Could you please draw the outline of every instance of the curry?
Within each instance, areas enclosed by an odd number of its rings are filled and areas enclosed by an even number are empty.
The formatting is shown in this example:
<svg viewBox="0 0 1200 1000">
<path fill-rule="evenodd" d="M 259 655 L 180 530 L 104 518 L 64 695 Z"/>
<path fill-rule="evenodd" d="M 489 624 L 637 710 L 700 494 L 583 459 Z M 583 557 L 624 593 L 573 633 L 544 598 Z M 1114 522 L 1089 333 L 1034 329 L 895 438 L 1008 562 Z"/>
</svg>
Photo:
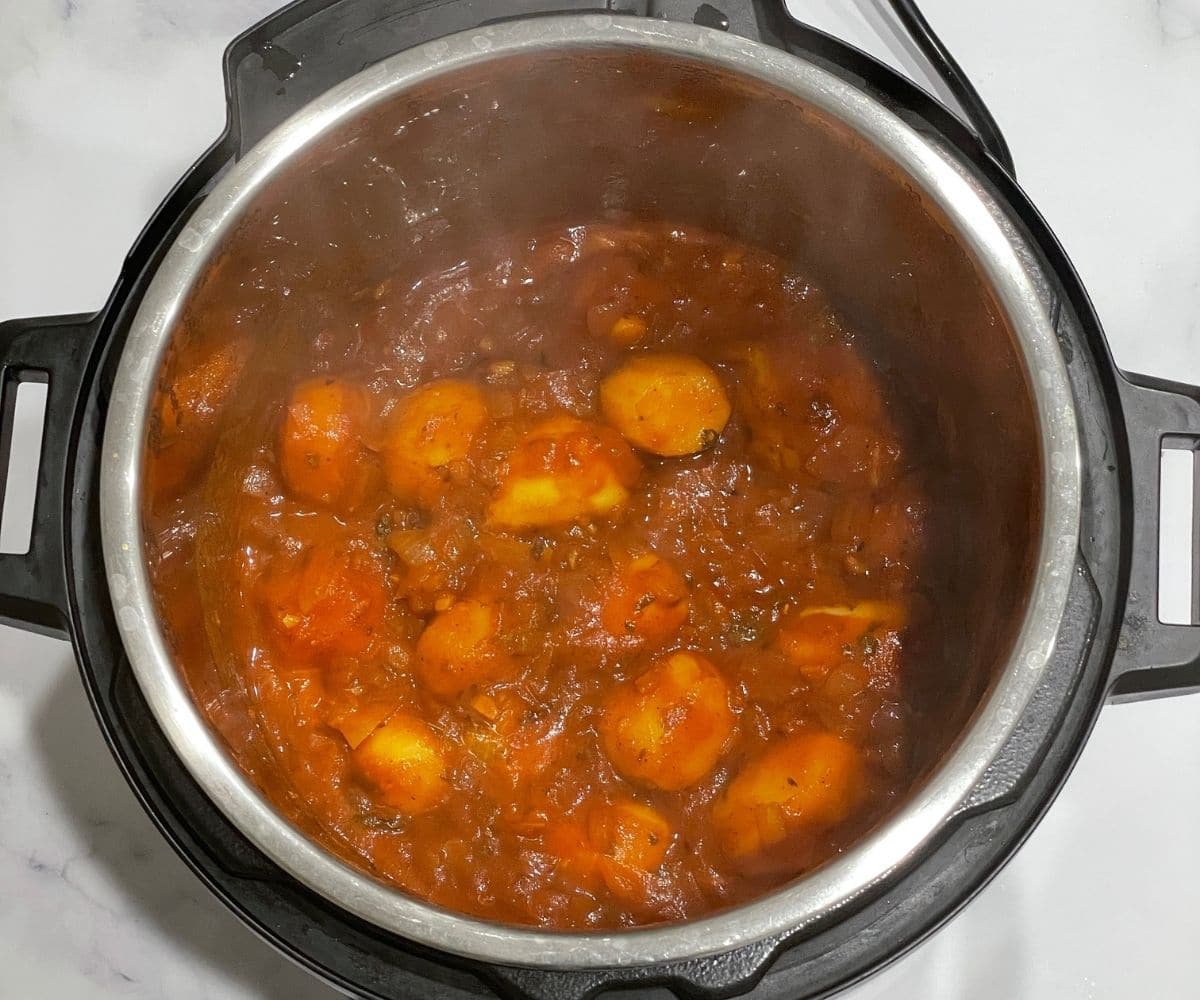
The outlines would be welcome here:
<svg viewBox="0 0 1200 1000">
<path fill-rule="evenodd" d="M 903 405 L 868 340 L 841 320 L 814 282 L 772 255 L 699 230 L 608 223 L 529 233 L 480 246 L 470 260 L 411 282 L 392 275 L 341 296 L 313 294 L 312 324 L 280 342 L 258 336 L 269 315 L 237 304 L 200 314 L 166 364 L 147 443 L 144 526 L 160 619 L 200 706 L 267 796 L 329 850 L 421 899 L 490 919 L 558 928 L 611 928 L 693 918 L 758 896 L 835 856 L 881 818 L 914 781 L 920 637 L 932 628 L 928 586 L 929 481 Z"/>
</svg>

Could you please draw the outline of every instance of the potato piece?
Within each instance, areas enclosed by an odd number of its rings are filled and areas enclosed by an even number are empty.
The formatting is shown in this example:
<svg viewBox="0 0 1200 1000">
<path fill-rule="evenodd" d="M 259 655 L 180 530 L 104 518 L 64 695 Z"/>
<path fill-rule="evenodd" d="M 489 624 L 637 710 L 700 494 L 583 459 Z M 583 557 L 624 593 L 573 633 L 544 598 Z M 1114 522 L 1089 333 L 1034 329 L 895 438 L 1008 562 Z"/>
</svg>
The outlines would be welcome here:
<svg viewBox="0 0 1200 1000">
<path fill-rule="evenodd" d="M 566 524 L 610 515 L 622 509 L 640 472 L 640 463 L 619 435 L 608 428 L 563 414 L 546 419 L 532 428 L 507 459 L 504 472 L 487 514 L 490 522 L 496 526 L 519 529 Z"/>
<path fill-rule="evenodd" d="M 660 813 L 651 807 L 631 799 L 621 799 L 597 807 L 590 812 L 588 819 L 588 838 L 594 850 L 617 864 L 643 872 L 652 872 L 660 867 L 670 846 L 673 834 L 669 823 Z"/>
<path fill-rule="evenodd" d="M 601 616 L 602 625 L 610 634 L 620 637 L 636 637 L 643 640 L 661 642 L 673 635 L 687 620 L 689 607 L 689 593 L 686 580 L 674 566 L 651 552 L 637 558 L 618 569 L 609 585 Z"/>
<path fill-rule="evenodd" d="M 797 414 L 793 403 L 794 391 L 789 392 L 782 376 L 783 366 L 776 352 L 769 352 L 760 344 L 735 345 L 731 353 L 742 373 L 742 377 L 735 387 L 735 397 L 741 419 L 750 432 L 747 448 L 753 458 L 781 474 L 793 479 L 802 469 L 807 456 L 814 444 L 812 427 L 807 426 L 803 414 Z"/>
<path fill-rule="evenodd" d="M 608 700 L 599 728 L 604 748 L 615 768 L 627 778 L 668 790 L 679 790 L 694 784 L 712 770 L 730 742 L 735 720 L 725 680 L 711 663 L 695 653 L 681 652 L 668 656 L 632 682 L 620 686 Z"/>
<path fill-rule="evenodd" d="M 715 802 L 712 815 L 724 851 L 733 859 L 753 854 L 778 843 L 801 829 L 821 830 L 847 819 L 861 801 L 865 788 L 865 770 L 860 752 L 851 744 L 827 732 L 800 732 L 768 747 L 760 757 L 746 765 Z"/>
<path fill-rule="evenodd" d="M 351 749 L 355 749 L 361 744 L 395 712 L 395 705 L 388 702 L 373 702 L 360 705 L 341 713 L 329 723 L 342 734 Z"/>
<path fill-rule="evenodd" d="M 731 414 L 730 402 L 714 370 L 696 357 L 685 355 L 657 353 L 639 355 L 628 362 L 602 382 L 600 390 L 601 409 L 605 417 L 629 441 L 643 450 L 662 456 L 681 456 L 699 451 L 711 445 L 724 428 Z"/>
<path fill-rule="evenodd" d="M 500 707 L 495 697 L 488 694 L 480 694 L 470 700 L 470 708 L 481 718 L 489 723 L 496 723 L 500 715 Z"/>
<path fill-rule="evenodd" d="M 642 903 L 646 895 L 645 878 L 660 869 L 672 841 L 673 833 L 667 820 L 653 808 L 630 799 L 620 799 L 610 802 L 600 802 L 587 809 L 585 820 L 563 819 L 542 824 L 538 822 L 531 824 L 531 831 L 538 831 L 546 851 L 555 857 L 560 868 L 575 882 L 594 891 L 600 888 L 601 879 L 610 890 L 632 902 Z"/>
<path fill-rule="evenodd" d="M 648 331 L 648 325 L 644 320 L 635 315 L 622 315 L 613 322 L 610 331 L 611 338 L 618 343 L 625 346 L 631 346 L 644 338 Z"/>
<path fill-rule="evenodd" d="M 236 341 L 218 346 L 196 364 L 187 364 L 180 359 L 175 366 L 182 369 L 166 391 L 162 393 L 159 408 L 159 433 L 164 444 L 180 433 L 192 433 L 211 426 L 232 393 L 249 353 L 244 343 Z"/>
<path fill-rule="evenodd" d="M 601 888 L 599 876 L 599 856 L 590 842 L 584 825 L 575 819 L 562 819 L 549 822 L 538 820 L 527 823 L 522 832 L 539 837 L 543 850 L 555 859 L 555 867 L 574 883 L 593 891 Z"/>
<path fill-rule="evenodd" d="M 853 605 L 819 606 L 800 609 L 784 619 L 776 639 L 777 646 L 807 680 L 820 681 L 853 651 L 853 647 L 870 633 L 890 631 L 902 628 L 906 620 L 905 609 L 894 601 L 864 601 Z"/>
<path fill-rule="evenodd" d="M 317 378 L 302 383 L 293 390 L 281 428 L 279 459 L 285 484 L 293 493 L 307 500 L 334 507 L 352 507 L 363 497 L 367 483 L 367 467 L 364 463 L 361 436 L 366 427 L 370 409 L 368 393 L 360 387 L 339 379 Z"/>
<path fill-rule="evenodd" d="M 511 655 L 500 646 L 498 639 L 499 622 L 496 610 L 492 605 L 473 600 L 461 600 L 435 616 L 419 637 L 416 647 L 416 660 L 419 677 L 428 689 L 439 696 L 448 698 L 460 695 L 473 685 L 483 681 L 496 679 L 511 671 L 513 664 Z"/>
<path fill-rule="evenodd" d="M 486 422 L 488 413 L 485 397 L 477 386 L 459 380 L 441 379 L 425 384 L 406 397 L 388 417 L 383 450 L 384 470 L 389 487 L 399 499 L 428 504 L 433 502 L 451 476 L 451 466 L 465 459 L 477 434 Z"/>
<path fill-rule="evenodd" d="M 287 561 L 272 569 L 262 584 L 266 615 L 281 644 L 291 655 L 303 658 L 318 655 L 352 655 L 362 651 L 382 622 L 388 598 L 384 573 L 377 559 L 363 546 L 325 543 L 312 546 L 296 561 Z"/>
<path fill-rule="evenodd" d="M 152 429 L 151 445 L 152 455 L 146 470 L 147 490 L 155 505 L 177 495 L 193 478 L 211 456 L 219 428 L 218 417 L 231 398 L 249 353 L 244 341 L 223 344 L 192 364 L 193 351 L 188 348 L 169 362 L 175 377 L 156 397 L 157 419 Z"/>
<path fill-rule="evenodd" d="M 450 792 L 450 785 L 445 775 L 446 761 L 444 741 L 421 720 L 405 712 L 398 712 L 374 732 L 353 751 L 352 759 L 358 771 L 375 787 L 386 804 L 403 813 L 413 815 L 429 811 L 442 803 Z"/>
</svg>

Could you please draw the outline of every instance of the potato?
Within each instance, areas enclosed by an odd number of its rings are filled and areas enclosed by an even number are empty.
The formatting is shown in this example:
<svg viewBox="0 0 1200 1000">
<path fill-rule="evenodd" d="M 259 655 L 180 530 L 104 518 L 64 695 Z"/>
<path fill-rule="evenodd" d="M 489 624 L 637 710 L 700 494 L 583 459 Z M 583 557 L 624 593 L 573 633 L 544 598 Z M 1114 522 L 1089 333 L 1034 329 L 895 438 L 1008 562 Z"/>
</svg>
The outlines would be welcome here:
<svg viewBox="0 0 1200 1000">
<path fill-rule="evenodd" d="M 547 852 L 555 857 L 557 865 L 575 882 L 593 891 L 601 887 L 601 881 L 614 893 L 636 903 L 643 903 L 646 895 L 646 877 L 659 870 L 672 843 L 673 832 L 667 820 L 651 807 L 628 798 L 596 803 L 587 808 L 583 820 L 567 817 L 547 822 L 540 830 L 542 842 Z"/>
<path fill-rule="evenodd" d="M 593 849 L 601 855 L 620 865 L 645 872 L 652 872 L 660 867 L 671 844 L 673 833 L 667 820 L 656 809 L 632 799 L 620 799 L 599 806 L 591 811 L 588 818 L 588 836 Z"/>
<path fill-rule="evenodd" d="M 361 438 L 369 418 L 369 397 L 364 389 L 346 381 L 318 377 L 302 383 L 294 389 L 286 410 L 280 434 L 279 460 L 285 484 L 291 492 L 304 499 L 328 506 L 354 506 L 365 492 L 368 470 L 364 462 Z"/>
<path fill-rule="evenodd" d="M 501 479 L 488 510 L 488 520 L 495 526 L 516 529 L 561 525 L 613 515 L 627 503 L 630 489 L 640 474 L 640 463 L 622 439 L 609 428 L 565 415 L 556 415 L 534 425 L 507 458 Z"/>
<path fill-rule="evenodd" d="M 161 394 L 159 408 L 159 432 L 164 443 L 182 433 L 194 433 L 211 426 L 230 397 L 244 367 L 249 351 L 243 342 L 233 341 L 216 347 L 195 363 L 182 357 L 174 363 L 179 372 L 165 392 Z"/>
<path fill-rule="evenodd" d="M 397 712 L 383 725 L 372 732 L 351 754 L 356 768 L 375 788 L 384 802 L 396 810 L 411 815 L 427 812 L 442 803 L 450 792 L 450 785 L 446 777 L 446 760 L 444 740 L 417 718 L 405 712 Z"/>
<path fill-rule="evenodd" d="M 600 390 L 601 409 L 605 419 L 636 447 L 660 456 L 681 456 L 699 451 L 711 445 L 723 430 L 731 414 L 731 405 L 722 384 L 711 367 L 693 356 L 662 353 L 649 353 L 634 357 L 602 382 Z"/>
<path fill-rule="evenodd" d="M 385 430 L 383 449 L 384 470 L 389 488 L 399 499 L 426 504 L 433 503 L 452 475 L 452 466 L 466 458 L 474 440 L 488 418 L 487 404 L 483 392 L 476 386 L 460 380 L 443 379 L 430 382 L 418 388 L 405 398 L 389 416 Z"/>
<path fill-rule="evenodd" d="M 853 654 L 855 646 L 871 633 L 891 631 L 903 627 L 906 619 L 904 608 L 895 601 L 865 601 L 852 605 L 820 606 L 809 607 L 793 612 L 784 619 L 775 642 L 790 662 L 810 681 L 819 681 L 841 662 Z"/>
<path fill-rule="evenodd" d="M 351 749 L 355 749 L 361 744 L 394 713 L 395 707 L 393 703 L 376 701 L 356 706 L 339 714 L 330 721 L 331 726 L 340 732 Z"/>
<path fill-rule="evenodd" d="M 712 817 L 724 852 L 734 858 L 752 855 L 778 843 L 801 829 L 819 830 L 831 827 L 850 816 L 865 794 L 865 772 L 861 753 L 852 744 L 824 731 L 797 733 L 769 746 L 759 757 L 745 766 L 714 803 Z"/>
<path fill-rule="evenodd" d="M 627 779 L 669 790 L 679 790 L 694 784 L 711 772 L 729 744 L 735 721 L 727 685 L 713 664 L 697 654 L 680 651 L 665 658 L 636 679 L 619 687 L 606 703 L 599 728 L 604 749 L 615 768 Z"/>
<path fill-rule="evenodd" d="M 473 685 L 504 676 L 514 667 L 511 655 L 498 642 L 499 619 L 496 609 L 490 604 L 475 600 L 461 600 L 435 616 L 419 637 L 416 646 L 416 660 L 418 675 L 425 686 L 436 695 L 448 698 L 460 695 Z"/>
<path fill-rule="evenodd" d="M 147 490 L 155 505 L 176 495 L 206 464 L 211 455 L 220 427 L 218 418 L 231 399 L 250 351 L 245 342 L 230 342 L 201 355 L 199 347 L 187 347 L 170 361 L 173 378 L 156 399 L 157 419 L 152 427 L 151 446 L 155 456 L 147 466 Z"/>
<path fill-rule="evenodd" d="M 268 620 L 281 644 L 291 656 L 301 658 L 324 655 L 353 655 L 364 650 L 383 620 L 388 598 L 385 575 L 377 558 L 362 545 L 322 543 L 309 547 L 296 561 L 279 558 L 280 564 L 272 566 L 262 583 L 262 598 Z"/>
<path fill-rule="evenodd" d="M 616 342 L 625 346 L 631 346 L 644 338 L 648 331 L 648 325 L 644 320 L 635 315 L 621 315 L 613 322 L 610 331 L 610 336 Z"/>
<path fill-rule="evenodd" d="M 602 625 L 610 634 L 620 637 L 635 637 L 646 641 L 663 642 L 672 635 L 687 621 L 689 606 L 689 593 L 686 581 L 676 567 L 652 553 L 637 557 L 618 568 L 609 584 L 601 616 Z"/>
</svg>

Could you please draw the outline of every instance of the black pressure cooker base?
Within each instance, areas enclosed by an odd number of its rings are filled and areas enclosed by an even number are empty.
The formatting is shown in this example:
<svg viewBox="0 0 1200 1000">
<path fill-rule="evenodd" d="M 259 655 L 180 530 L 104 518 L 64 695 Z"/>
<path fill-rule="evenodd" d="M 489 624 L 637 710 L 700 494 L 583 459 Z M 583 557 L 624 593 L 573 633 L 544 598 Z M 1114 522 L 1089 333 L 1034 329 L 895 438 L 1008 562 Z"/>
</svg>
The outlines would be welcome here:
<svg viewBox="0 0 1200 1000">
<path fill-rule="evenodd" d="M 42 466 L 66 471 L 61 480 L 40 484 L 48 517 L 62 519 L 62 563 L 36 567 L 22 586 L 65 611 L 89 698 L 118 763 L 158 828 L 202 881 L 266 941 L 331 984 L 355 996 L 390 998 L 417 995 L 436 1000 L 488 994 L 568 1000 L 623 988 L 669 987 L 683 997 L 723 997 L 749 991 L 758 998 L 818 997 L 834 992 L 896 959 L 947 920 L 980 890 L 1024 840 L 1061 787 L 1085 740 L 1111 681 L 1110 666 L 1127 584 L 1130 519 L 1128 455 L 1116 373 L 1096 317 L 1067 259 L 1033 207 L 972 131 L 928 95 L 859 51 L 791 20 L 778 2 L 740 0 L 700 5 L 688 0 L 643 3 L 609 0 L 608 12 L 698 20 L 788 49 L 847 77 L 961 159 L 1011 212 L 1011 220 L 1057 284 L 1048 293 L 1079 411 L 1085 491 L 1080 551 L 1066 619 L 1046 678 L 1004 752 L 944 836 L 883 887 L 793 936 L 715 958 L 643 969 L 557 972 L 490 966 L 414 946 L 357 919 L 304 888 L 258 851 L 204 795 L 168 746 L 134 680 L 115 628 L 100 548 L 99 491 L 102 434 L 112 376 L 133 316 L 161 255 L 221 170 L 284 118 L 332 85 L 386 56 L 425 40 L 503 17 L 599 6 L 565 0 L 437 0 L 430 2 L 301 0 L 240 37 L 225 54 L 229 118 L 227 131 L 178 184 L 136 241 L 109 304 L 98 316 L 58 320 L 59 352 L 69 342 L 82 388 L 78 397 L 50 390 Z M 13 613 L 11 599 L 4 612 L 30 623 L 29 600 Z M 34 331 L 7 323 L 9 340 Z"/>
</svg>

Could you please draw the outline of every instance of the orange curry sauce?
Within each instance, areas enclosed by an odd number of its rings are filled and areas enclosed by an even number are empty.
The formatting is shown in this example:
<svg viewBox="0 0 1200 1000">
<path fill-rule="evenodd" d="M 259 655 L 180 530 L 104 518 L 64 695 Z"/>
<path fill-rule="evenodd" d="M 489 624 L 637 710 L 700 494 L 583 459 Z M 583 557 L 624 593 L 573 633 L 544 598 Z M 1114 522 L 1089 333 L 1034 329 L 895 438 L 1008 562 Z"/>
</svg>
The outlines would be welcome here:
<svg viewBox="0 0 1200 1000">
<path fill-rule="evenodd" d="M 388 279 L 348 295 L 284 348 L 261 335 L 264 313 L 230 307 L 222 322 L 193 323 L 168 361 L 147 444 L 146 547 L 164 627 L 201 707 L 269 798 L 330 850 L 419 897 L 486 918 L 560 928 L 615 927 L 695 917 L 757 896 L 836 855 L 879 818 L 914 779 L 913 635 L 923 627 L 920 592 L 928 501 L 901 410 L 869 352 L 812 285 L 774 257 L 702 232 L 599 224 L 516 238 L 416 283 Z"/>
</svg>

